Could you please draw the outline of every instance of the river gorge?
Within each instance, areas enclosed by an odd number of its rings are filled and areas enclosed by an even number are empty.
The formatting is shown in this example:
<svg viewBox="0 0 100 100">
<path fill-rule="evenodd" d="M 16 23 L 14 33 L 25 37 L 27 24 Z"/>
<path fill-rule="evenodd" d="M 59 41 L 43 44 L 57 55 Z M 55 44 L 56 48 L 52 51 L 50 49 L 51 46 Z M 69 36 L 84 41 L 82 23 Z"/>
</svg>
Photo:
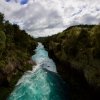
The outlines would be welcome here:
<svg viewBox="0 0 100 100">
<path fill-rule="evenodd" d="M 33 66 L 33 70 L 31 71 L 27 71 L 18 82 L 15 87 L 15 88 L 11 94 L 10 95 L 8 99 L 9 100 L 68 100 L 68 96 L 66 92 L 64 91 L 67 89 L 67 85 L 66 84 L 57 73 L 56 68 L 56 66 L 52 59 L 51 60 L 48 56 L 48 52 L 44 49 L 44 46 L 40 43 L 38 43 L 38 45 L 36 49 L 35 48 L 35 52 L 36 54 L 32 56 L 32 60 L 36 62 L 36 64 L 37 65 Z"/>
</svg>

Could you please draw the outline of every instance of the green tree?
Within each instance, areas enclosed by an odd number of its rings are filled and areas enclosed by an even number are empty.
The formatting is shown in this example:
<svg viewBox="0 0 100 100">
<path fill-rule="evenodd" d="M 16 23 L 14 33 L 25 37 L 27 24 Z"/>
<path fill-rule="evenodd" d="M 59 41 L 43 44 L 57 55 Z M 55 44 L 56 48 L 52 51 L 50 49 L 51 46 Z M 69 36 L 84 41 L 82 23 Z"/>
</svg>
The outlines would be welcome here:
<svg viewBox="0 0 100 100">
<path fill-rule="evenodd" d="M 3 51 L 5 47 L 6 37 L 5 33 L 2 31 L 0 31 L 0 56 L 1 56 Z"/>
</svg>

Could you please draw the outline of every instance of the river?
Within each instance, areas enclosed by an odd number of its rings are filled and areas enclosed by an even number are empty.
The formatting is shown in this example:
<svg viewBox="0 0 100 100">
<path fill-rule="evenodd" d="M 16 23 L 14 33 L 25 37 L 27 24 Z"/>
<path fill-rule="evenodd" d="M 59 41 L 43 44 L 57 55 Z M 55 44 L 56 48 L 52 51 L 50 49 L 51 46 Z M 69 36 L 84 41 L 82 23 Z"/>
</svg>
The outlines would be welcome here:
<svg viewBox="0 0 100 100">
<path fill-rule="evenodd" d="M 35 55 L 32 56 L 33 61 L 35 61 L 37 65 L 33 66 L 33 70 L 31 71 L 27 71 L 18 82 L 15 87 L 15 88 L 10 95 L 8 99 L 9 100 L 68 100 L 67 87 L 65 83 L 57 73 L 56 68 L 56 66 L 52 59 L 49 58 L 48 53 L 44 48 L 44 46 L 40 43 L 38 43 L 38 45 L 36 49 L 35 50 Z"/>
</svg>

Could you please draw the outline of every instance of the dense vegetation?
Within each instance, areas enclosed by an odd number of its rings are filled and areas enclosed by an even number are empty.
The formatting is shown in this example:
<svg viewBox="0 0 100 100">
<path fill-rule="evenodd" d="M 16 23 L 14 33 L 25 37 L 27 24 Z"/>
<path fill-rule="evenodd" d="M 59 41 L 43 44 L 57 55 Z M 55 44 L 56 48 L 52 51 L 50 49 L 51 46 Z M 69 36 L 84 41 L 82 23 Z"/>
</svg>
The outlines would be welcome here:
<svg viewBox="0 0 100 100">
<path fill-rule="evenodd" d="M 70 100 L 96 100 L 97 96 L 99 100 L 100 98 L 99 94 L 100 92 L 100 25 L 77 25 L 79 26 L 74 26 L 70 27 L 62 32 L 52 36 L 44 38 L 39 38 L 36 40 L 43 42 L 44 46 L 48 50 L 50 57 L 52 57 L 56 63 L 58 72 L 68 85 L 69 87 L 70 96 Z M 32 63 L 30 59 L 32 54 L 34 54 L 33 50 L 34 50 L 37 44 L 34 39 L 23 30 L 19 30 L 21 29 L 16 25 L 13 25 L 9 23 L 10 22 L 4 20 L 4 18 L 3 14 L 0 14 L 0 100 L 6 100 L 7 97 L 12 90 L 14 86 L 23 73 L 27 70 L 31 69 L 32 67 Z"/>
<path fill-rule="evenodd" d="M 6 100 L 7 97 L 11 91 L 18 80 L 25 71 L 31 69 L 32 67 L 31 57 L 34 53 L 33 51 L 35 48 L 37 44 L 34 39 L 23 30 L 20 30 L 18 26 L 17 25 L 13 25 L 9 23 L 10 22 L 4 20 L 4 18 L 3 14 L 0 14 L 0 100 Z"/>
<path fill-rule="evenodd" d="M 98 97 L 99 100 L 100 98 L 99 94 L 100 92 L 100 25 L 76 25 L 78 26 L 73 26 L 56 35 L 50 36 L 52 37 L 42 38 L 44 39 L 39 38 L 44 44 L 46 49 L 48 50 L 50 55 L 55 61 L 57 65 L 57 68 L 58 72 L 66 82 L 68 85 L 69 83 L 70 90 L 70 94 L 71 100 L 90 100 L 94 99 L 94 100 Z"/>
</svg>

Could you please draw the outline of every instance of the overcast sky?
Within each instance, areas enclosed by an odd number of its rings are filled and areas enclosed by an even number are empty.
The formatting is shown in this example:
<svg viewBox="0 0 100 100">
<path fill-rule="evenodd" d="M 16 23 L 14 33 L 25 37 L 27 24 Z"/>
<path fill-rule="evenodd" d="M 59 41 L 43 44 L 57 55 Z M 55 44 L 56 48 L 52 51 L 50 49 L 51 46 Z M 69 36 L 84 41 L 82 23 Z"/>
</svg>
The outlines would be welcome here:
<svg viewBox="0 0 100 100">
<path fill-rule="evenodd" d="M 68 26 L 80 24 L 96 24 L 100 23 L 100 0 L 0 0 L 0 12 L 4 13 L 5 15 L 5 19 L 9 20 L 10 22 L 18 24 L 22 28 L 26 30 L 27 32 L 33 36 L 37 37 L 40 36 L 46 36 L 50 35 L 55 34 L 67 28 Z M 8 1 L 10 2 L 5 2 Z"/>
</svg>

